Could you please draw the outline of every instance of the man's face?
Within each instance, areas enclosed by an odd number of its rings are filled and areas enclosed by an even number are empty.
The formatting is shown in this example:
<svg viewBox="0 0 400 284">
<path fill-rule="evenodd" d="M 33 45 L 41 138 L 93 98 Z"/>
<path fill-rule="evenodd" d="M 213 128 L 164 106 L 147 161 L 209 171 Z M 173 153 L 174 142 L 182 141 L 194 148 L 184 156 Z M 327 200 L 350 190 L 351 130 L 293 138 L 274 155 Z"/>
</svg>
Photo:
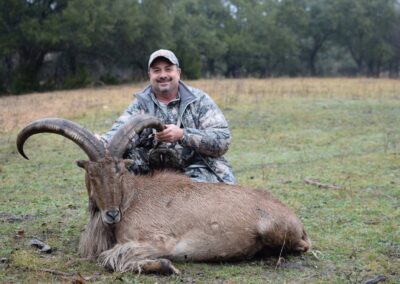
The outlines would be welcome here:
<svg viewBox="0 0 400 284">
<path fill-rule="evenodd" d="M 150 83 L 155 94 L 160 96 L 164 96 L 168 97 L 169 96 L 176 95 L 178 91 L 180 77 L 181 71 L 178 67 L 166 59 L 161 57 L 155 60 L 150 67 L 149 73 Z"/>
</svg>

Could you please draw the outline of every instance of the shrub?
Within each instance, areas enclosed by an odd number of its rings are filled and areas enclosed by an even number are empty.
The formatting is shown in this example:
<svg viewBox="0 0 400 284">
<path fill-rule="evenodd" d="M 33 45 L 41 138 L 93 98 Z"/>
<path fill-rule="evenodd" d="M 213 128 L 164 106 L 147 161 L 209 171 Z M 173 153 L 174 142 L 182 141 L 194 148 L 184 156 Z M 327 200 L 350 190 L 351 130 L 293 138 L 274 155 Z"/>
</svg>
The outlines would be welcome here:
<svg viewBox="0 0 400 284">
<path fill-rule="evenodd" d="M 68 76 L 64 82 L 62 88 L 69 89 L 73 89 L 87 86 L 92 83 L 92 78 L 90 74 L 85 67 L 80 66 L 75 73 Z"/>
</svg>

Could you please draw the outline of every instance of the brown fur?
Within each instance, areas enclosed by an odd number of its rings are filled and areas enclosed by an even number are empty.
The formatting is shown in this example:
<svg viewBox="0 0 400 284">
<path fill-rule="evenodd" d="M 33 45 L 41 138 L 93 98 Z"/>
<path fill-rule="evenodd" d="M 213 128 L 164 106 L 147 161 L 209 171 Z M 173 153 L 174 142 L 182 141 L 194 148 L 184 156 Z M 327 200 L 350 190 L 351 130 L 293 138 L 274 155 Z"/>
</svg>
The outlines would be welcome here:
<svg viewBox="0 0 400 284">
<path fill-rule="evenodd" d="M 84 257 L 98 258 L 101 264 L 116 271 L 126 271 L 172 273 L 179 273 L 169 260 L 184 261 L 211 261 L 248 259 L 261 252 L 267 253 L 272 250 L 283 249 L 287 251 L 304 252 L 310 249 L 311 243 L 300 221 L 291 209 L 273 197 L 265 190 L 257 190 L 244 187 L 221 184 L 198 183 L 181 174 L 170 172 L 157 172 L 150 176 L 134 176 L 126 170 L 126 161 L 107 156 L 99 162 L 79 161 L 78 165 L 86 169 L 86 181 L 92 213 L 90 221 L 80 241 L 80 252 Z M 120 214 L 113 224 L 107 224 L 110 213 L 119 210 Z"/>
</svg>

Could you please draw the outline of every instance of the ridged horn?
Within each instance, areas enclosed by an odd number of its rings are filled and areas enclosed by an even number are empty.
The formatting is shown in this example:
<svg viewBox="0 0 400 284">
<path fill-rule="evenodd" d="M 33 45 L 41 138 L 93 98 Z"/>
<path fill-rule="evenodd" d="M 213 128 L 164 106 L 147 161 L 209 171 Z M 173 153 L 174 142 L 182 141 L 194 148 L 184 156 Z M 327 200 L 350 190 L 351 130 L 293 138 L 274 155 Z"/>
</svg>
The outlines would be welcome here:
<svg viewBox="0 0 400 284">
<path fill-rule="evenodd" d="M 139 134 L 141 132 L 146 128 L 154 128 L 157 132 L 161 131 L 165 129 L 165 125 L 156 118 L 149 115 L 144 114 L 142 115 L 138 115 L 133 118 L 119 128 L 110 141 L 107 147 L 111 155 L 118 158 L 122 158 L 124 154 L 127 149 L 130 142 L 135 134 Z"/>
<path fill-rule="evenodd" d="M 25 159 L 29 159 L 24 152 L 24 144 L 29 137 L 35 134 L 42 133 L 54 133 L 65 137 L 76 143 L 87 155 L 91 161 L 97 161 L 104 157 L 105 153 L 105 150 L 102 142 L 95 137 L 91 132 L 78 124 L 68 120 L 59 118 L 44 118 L 32 122 L 22 129 L 18 134 L 16 143 L 18 151 Z"/>
</svg>

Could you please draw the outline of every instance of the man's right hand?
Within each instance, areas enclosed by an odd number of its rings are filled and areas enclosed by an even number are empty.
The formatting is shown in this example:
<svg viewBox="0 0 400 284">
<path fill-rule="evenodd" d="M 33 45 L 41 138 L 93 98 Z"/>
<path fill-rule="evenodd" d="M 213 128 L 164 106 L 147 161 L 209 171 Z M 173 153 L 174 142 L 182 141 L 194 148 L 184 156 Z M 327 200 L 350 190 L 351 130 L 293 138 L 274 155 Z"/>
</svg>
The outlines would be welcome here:
<svg viewBox="0 0 400 284">
<path fill-rule="evenodd" d="M 162 142 L 166 142 L 173 143 L 179 141 L 183 136 L 183 129 L 180 128 L 174 124 L 167 124 L 165 129 L 164 130 L 160 132 L 156 132 L 155 135 L 156 140 Z"/>
</svg>

